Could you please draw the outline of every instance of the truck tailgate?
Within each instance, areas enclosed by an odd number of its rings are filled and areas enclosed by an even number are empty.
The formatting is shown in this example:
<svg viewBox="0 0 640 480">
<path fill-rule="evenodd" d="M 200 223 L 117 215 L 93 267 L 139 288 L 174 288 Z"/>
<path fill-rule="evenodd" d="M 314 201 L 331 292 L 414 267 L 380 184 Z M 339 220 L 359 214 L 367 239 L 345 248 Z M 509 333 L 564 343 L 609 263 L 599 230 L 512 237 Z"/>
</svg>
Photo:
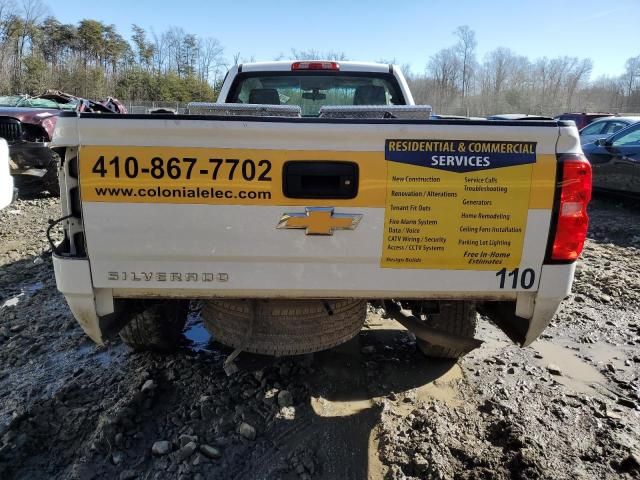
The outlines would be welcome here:
<svg viewBox="0 0 640 480">
<path fill-rule="evenodd" d="M 557 124 L 549 122 L 336 121 L 294 119 L 147 117 L 130 115 L 115 118 L 94 116 L 62 117 L 57 130 L 58 144 L 78 148 L 80 195 L 86 243 L 94 287 L 113 289 L 114 295 L 152 295 L 162 288 L 163 295 L 265 297 L 388 297 L 445 298 L 449 296 L 487 299 L 514 298 L 518 291 L 536 291 L 547 246 L 555 192 Z"/>
</svg>

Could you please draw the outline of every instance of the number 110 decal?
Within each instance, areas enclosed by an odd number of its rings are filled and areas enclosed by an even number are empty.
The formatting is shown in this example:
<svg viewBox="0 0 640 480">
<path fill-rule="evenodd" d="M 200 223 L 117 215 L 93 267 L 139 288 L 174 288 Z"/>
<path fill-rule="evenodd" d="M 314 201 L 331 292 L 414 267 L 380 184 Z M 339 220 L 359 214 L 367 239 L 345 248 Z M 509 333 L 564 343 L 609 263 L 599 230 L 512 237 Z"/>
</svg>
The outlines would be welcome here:
<svg viewBox="0 0 640 480">
<path fill-rule="evenodd" d="M 528 268 L 521 270 L 517 268 L 509 272 L 506 268 L 504 268 L 497 272 L 495 276 L 499 278 L 499 288 L 502 289 L 508 288 L 513 289 L 520 287 L 526 290 L 532 288 L 535 282 L 535 272 L 532 268 Z"/>
</svg>

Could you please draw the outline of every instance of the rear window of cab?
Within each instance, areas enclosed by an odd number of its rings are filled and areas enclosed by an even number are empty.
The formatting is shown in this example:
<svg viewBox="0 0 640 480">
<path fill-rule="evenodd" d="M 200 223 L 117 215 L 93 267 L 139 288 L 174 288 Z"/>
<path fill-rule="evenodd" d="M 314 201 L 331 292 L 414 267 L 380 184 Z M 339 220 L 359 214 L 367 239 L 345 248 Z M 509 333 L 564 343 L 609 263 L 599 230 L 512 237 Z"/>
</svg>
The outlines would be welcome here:
<svg viewBox="0 0 640 480">
<path fill-rule="evenodd" d="M 324 106 L 370 105 L 378 106 L 389 105 L 404 105 L 405 101 L 395 77 L 391 74 L 380 74 L 348 72 L 335 73 L 309 72 L 285 72 L 271 72 L 241 73 L 235 80 L 227 100 L 230 103 L 281 105 L 299 106 L 303 116 L 311 117 L 319 115 L 320 109 Z"/>
</svg>

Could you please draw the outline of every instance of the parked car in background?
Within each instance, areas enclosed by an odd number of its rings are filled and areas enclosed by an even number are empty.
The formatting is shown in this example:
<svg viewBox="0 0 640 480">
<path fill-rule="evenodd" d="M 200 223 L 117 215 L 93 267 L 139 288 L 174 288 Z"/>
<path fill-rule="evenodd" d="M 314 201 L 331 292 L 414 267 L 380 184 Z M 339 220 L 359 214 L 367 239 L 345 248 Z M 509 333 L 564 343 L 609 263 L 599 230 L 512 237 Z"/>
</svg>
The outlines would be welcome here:
<svg viewBox="0 0 640 480">
<path fill-rule="evenodd" d="M 485 117 L 463 116 L 458 115 L 436 114 L 432 114 L 429 119 L 436 120 L 486 120 L 486 118 Z"/>
<path fill-rule="evenodd" d="M 8 206 L 15 199 L 16 195 L 13 183 L 13 179 L 10 173 L 9 160 L 9 151 L 7 141 L 1 138 L 0 139 L 0 210 Z"/>
<path fill-rule="evenodd" d="M 23 193 L 34 193 L 45 189 L 58 197 L 59 191 L 57 172 L 59 160 L 57 153 L 48 148 L 58 116 L 65 111 L 104 113 L 127 113 L 126 108 L 117 100 L 111 97 L 99 102 L 81 98 L 55 90 L 49 90 L 38 96 L 20 95 L 0 96 L 0 137 L 6 139 L 9 145 L 11 173 L 15 178 L 16 185 Z"/>
<path fill-rule="evenodd" d="M 158 107 L 160 108 L 155 108 L 149 109 L 147 113 L 152 114 L 172 114 L 174 115 L 178 113 L 176 109 L 163 107 Z"/>
<path fill-rule="evenodd" d="M 575 122 L 576 126 L 579 130 L 585 127 L 594 121 L 600 118 L 613 116 L 614 114 L 607 112 L 593 112 L 589 113 L 583 112 L 573 112 L 569 113 L 564 113 L 553 118 L 559 120 L 571 120 Z"/>
<path fill-rule="evenodd" d="M 487 120 L 502 120 L 506 121 L 523 120 L 552 120 L 552 118 L 547 116 L 527 114 L 517 113 L 512 113 L 510 114 L 500 114 L 494 115 L 487 117 Z"/>
<path fill-rule="evenodd" d="M 628 196 L 640 197 L 640 123 L 636 123 L 608 137 L 583 146 L 583 151 L 592 165 L 593 175 L 593 187 L 597 190 L 619 193 Z"/>
<path fill-rule="evenodd" d="M 599 119 L 584 127 L 580 132 L 580 141 L 583 146 L 589 143 L 592 143 L 600 139 L 606 138 L 631 125 L 640 121 L 640 116 L 616 116 L 612 117 L 607 117 Z"/>
</svg>

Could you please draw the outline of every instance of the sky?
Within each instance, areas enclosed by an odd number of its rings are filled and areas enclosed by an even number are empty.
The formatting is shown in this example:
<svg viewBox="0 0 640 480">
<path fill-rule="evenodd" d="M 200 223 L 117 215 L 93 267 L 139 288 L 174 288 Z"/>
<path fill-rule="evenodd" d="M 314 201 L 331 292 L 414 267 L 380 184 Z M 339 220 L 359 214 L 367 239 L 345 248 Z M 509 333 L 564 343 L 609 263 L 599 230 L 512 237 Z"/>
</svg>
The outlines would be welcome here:
<svg viewBox="0 0 640 480">
<path fill-rule="evenodd" d="M 282 54 L 289 58 L 291 49 L 344 52 L 350 60 L 372 61 L 395 58 L 398 64 L 409 63 L 414 72 L 423 72 L 430 56 L 456 42 L 453 32 L 457 26 L 467 25 L 476 32 L 478 60 L 497 47 L 503 46 L 530 58 L 563 56 L 590 57 L 593 61 L 592 79 L 602 75 L 620 76 L 627 58 L 640 55 L 640 0 L 595 1 L 535 0 L 409 0 L 369 0 L 278 1 L 230 0 L 225 1 L 185 0 L 180 2 L 164 0 L 44 0 L 52 14 L 65 23 L 75 23 L 84 18 L 96 19 L 108 24 L 115 24 L 119 32 L 129 40 L 133 23 L 159 33 L 173 26 L 181 27 L 188 33 L 217 38 L 225 49 L 225 56 L 230 62 L 237 51 L 243 59 L 271 60 Z"/>
</svg>

